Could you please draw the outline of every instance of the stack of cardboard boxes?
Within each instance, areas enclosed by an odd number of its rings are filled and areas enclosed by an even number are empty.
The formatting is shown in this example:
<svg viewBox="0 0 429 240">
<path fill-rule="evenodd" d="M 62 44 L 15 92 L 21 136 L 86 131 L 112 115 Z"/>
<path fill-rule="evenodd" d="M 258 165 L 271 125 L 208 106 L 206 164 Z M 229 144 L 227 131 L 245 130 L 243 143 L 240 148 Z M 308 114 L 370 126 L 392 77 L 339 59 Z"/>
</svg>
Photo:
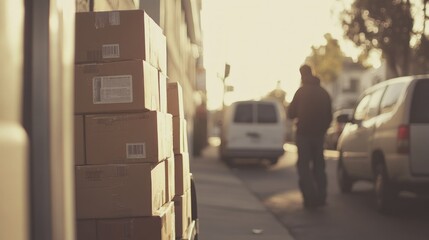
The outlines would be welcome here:
<svg viewBox="0 0 429 240">
<path fill-rule="evenodd" d="M 170 102 L 167 104 L 166 41 L 161 29 L 144 11 L 138 10 L 125 11 L 76 13 L 75 121 L 75 166 L 77 234 L 77 240 L 123 240 L 127 239 L 168 240 L 185 237 L 184 233 L 190 221 L 189 170 L 189 156 L 186 150 L 185 123 L 183 113 L 183 103 L 171 103 L 177 107 L 178 113 L 172 115 L 167 112 L 167 105 L 170 110 Z M 174 154 L 173 151 L 173 131 L 178 131 L 174 137 Z M 168 100 L 179 101 L 179 97 L 172 97 Z M 175 92 L 180 95 L 180 85 Z"/>
<path fill-rule="evenodd" d="M 182 239 L 189 239 L 189 233 L 193 231 L 190 229 L 192 221 L 191 191 L 190 169 L 190 165 L 187 141 L 187 134 L 186 121 L 184 117 L 182 89 L 179 83 L 175 82 L 173 83 L 168 83 L 167 90 L 167 94 L 168 104 L 167 108 L 169 113 L 173 115 L 173 149 L 175 161 L 175 190 L 176 194 L 174 198 L 176 213 L 176 235 Z"/>
</svg>

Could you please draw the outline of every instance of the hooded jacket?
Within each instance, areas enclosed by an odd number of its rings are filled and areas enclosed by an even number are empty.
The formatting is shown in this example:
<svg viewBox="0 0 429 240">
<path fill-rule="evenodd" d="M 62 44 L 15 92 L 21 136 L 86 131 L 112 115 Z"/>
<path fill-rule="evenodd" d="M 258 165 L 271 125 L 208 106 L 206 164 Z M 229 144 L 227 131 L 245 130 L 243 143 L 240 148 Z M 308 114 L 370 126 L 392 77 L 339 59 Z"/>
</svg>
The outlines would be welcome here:
<svg viewBox="0 0 429 240">
<path fill-rule="evenodd" d="M 320 86 L 320 80 L 316 77 L 310 76 L 302 79 L 302 85 L 295 94 L 293 99 L 288 108 L 288 118 L 293 119 L 297 119 L 297 134 L 305 136 L 323 136 L 326 132 L 332 120 L 332 110 L 330 97 L 326 90 Z"/>
</svg>

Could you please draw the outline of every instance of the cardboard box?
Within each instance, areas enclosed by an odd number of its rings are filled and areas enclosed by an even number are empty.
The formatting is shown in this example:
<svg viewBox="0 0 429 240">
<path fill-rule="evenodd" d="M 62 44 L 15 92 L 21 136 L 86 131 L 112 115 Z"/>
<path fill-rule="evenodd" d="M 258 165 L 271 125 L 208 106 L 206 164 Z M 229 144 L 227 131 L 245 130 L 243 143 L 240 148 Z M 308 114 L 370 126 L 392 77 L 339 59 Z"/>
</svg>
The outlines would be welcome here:
<svg viewBox="0 0 429 240">
<path fill-rule="evenodd" d="M 164 121 L 165 130 L 163 142 L 165 149 L 165 153 L 167 157 L 170 157 L 174 155 L 173 150 L 173 118 L 171 114 L 167 113 L 165 115 L 165 123 Z"/>
<path fill-rule="evenodd" d="M 75 115 L 74 118 L 74 153 L 75 165 L 84 165 L 85 163 L 84 139 L 84 120 L 82 115 Z"/>
<path fill-rule="evenodd" d="M 105 113 L 158 110 L 159 106 L 158 81 L 158 71 L 148 63 L 144 61 L 137 60 L 133 61 L 128 61 L 109 63 L 75 65 L 75 112 L 79 114 L 86 113 Z"/>
<path fill-rule="evenodd" d="M 156 53 L 154 57 L 155 57 L 156 61 L 156 65 L 153 66 L 155 66 L 165 75 L 167 75 L 167 39 L 165 35 L 164 36 L 163 31 L 160 27 L 154 26 L 156 27 L 151 28 L 151 33 L 155 33 L 151 35 L 155 37 L 154 38 L 152 42 L 154 42 L 156 46 L 155 47 L 156 51 L 151 51 Z"/>
<path fill-rule="evenodd" d="M 184 234 L 183 235 L 181 240 L 190 240 L 195 239 L 197 232 L 197 222 L 194 220 L 193 220 L 188 227 L 188 228 Z"/>
<path fill-rule="evenodd" d="M 159 111 L 162 112 L 167 113 L 167 76 L 160 71 L 158 73 L 158 81 L 159 87 L 158 85 L 159 91 Z"/>
<path fill-rule="evenodd" d="M 177 82 L 167 83 L 167 111 L 175 117 L 179 117 L 184 118 L 184 117 L 183 94 L 181 85 Z"/>
<path fill-rule="evenodd" d="M 190 189 L 190 167 L 189 154 L 187 153 L 183 153 L 181 154 L 176 154 L 175 157 L 175 187 L 176 195 L 181 195 L 183 194 Z"/>
<path fill-rule="evenodd" d="M 192 221 L 192 210 L 191 195 L 191 191 L 189 190 L 182 195 L 178 196 L 176 196 L 174 200 L 175 208 L 176 236 L 177 238 L 181 238 L 186 237 L 185 234 L 190 225 Z"/>
<path fill-rule="evenodd" d="M 132 218 L 101 220 L 97 221 L 97 228 L 98 240 L 175 240 L 175 216 L 174 203 L 170 202 L 165 205 L 154 217 Z"/>
<path fill-rule="evenodd" d="M 135 11 L 116 11 L 88 12 L 76 13 L 75 24 L 76 29 L 75 40 L 75 62 L 82 63 L 108 61 L 119 61 L 136 59 L 147 60 L 150 58 L 150 25 L 152 20 L 144 11 L 139 10 Z"/>
<path fill-rule="evenodd" d="M 168 201 L 172 201 L 175 195 L 175 162 L 174 155 L 166 159 L 166 200 Z"/>
<path fill-rule="evenodd" d="M 167 66 L 166 37 L 163 35 L 162 30 L 143 10 L 129 10 L 125 11 L 116 11 L 88 12 L 76 13 L 75 54 L 75 63 L 106 62 L 132 60 L 138 59 L 147 61 L 152 65 L 166 74 Z"/>
<path fill-rule="evenodd" d="M 76 223 L 76 239 L 79 240 L 95 240 L 97 239 L 97 235 L 96 222 L 95 220 L 78 220 Z"/>
<path fill-rule="evenodd" d="M 152 112 L 129 114 L 111 114 L 89 115 L 85 116 L 86 159 L 86 163 L 90 165 L 98 164 L 129 163 L 133 163 L 150 162 L 155 163 L 164 160 L 171 155 L 171 149 L 169 153 L 165 150 L 169 142 L 165 140 L 167 135 L 166 122 L 167 114 L 152 111 Z"/>
<path fill-rule="evenodd" d="M 173 150 L 175 154 L 180 154 L 185 152 L 185 119 L 183 118 L 177 117 L 173 117 Z"/>
<path fill-rule="evenodd" d="M 188 137 L 187 122 L 188 121 L 184 120 L 184 137 L 183 135 L 184 139 L 183 138 L 184 146 L 184 152 L 189 152 L 188 141 Z"/>
<path fill-rule="evenodd" d="M 139 164 L 119 164 L 115 165 L 81 166 L 76 166 L 76 214 L 78 219 L 120 218 L 129 217 L 154 216 L 161 207 L 166 203 L 165 162 L 157 164 L 151 164 L 147 163 Z"/>
</svg>

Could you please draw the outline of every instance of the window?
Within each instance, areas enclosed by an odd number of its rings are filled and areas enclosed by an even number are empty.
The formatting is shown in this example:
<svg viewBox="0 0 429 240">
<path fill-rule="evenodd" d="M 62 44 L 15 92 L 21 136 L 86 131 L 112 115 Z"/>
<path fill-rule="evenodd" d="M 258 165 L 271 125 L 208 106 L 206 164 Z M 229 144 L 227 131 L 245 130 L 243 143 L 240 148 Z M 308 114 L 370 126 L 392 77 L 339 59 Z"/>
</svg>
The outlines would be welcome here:
<svg viewBox="0 0 429 240">
<path fill-rule="evenodd" d="M 385 88 L 383 88 L 377 90 L 371 94 L 371 98 L 368 105 L 368 113 L 367 118 L 371 118 L 377 116 L 380 112 L 380 101 L 383 95 Z"/>
<path fill-rule="evenodd" d="M 260 123 L 276 123 L 277 121 L 277 116 L 275 106 L 272 104 L 268 104 L 261 103 L 257 104 L 257 122 Z"/>
<path fill-rule="evenodd" d="M 429 89 L 429 79 L 424 79 L 426 80 L 420 80 L 415 87 L 413 95 L 412 104 L 411 108 L 410 123 L 429 123 Z"/>
<path fill-rule="evenodd" d="M 236 106 L 236 109 L 234 117 L 234 122 L 237 123 L 252 123 L 253 119 L 253 114 L 252 107 L 253 107 L 251 103 L 241 103 Z"/>
<path fill-rule="evenodd" d="M 400 94 L 403 89 L 404 85 L 404 83 L 396 83 L 398 84 L 393 84 L 388 86 L 386 91 L 383 97 L 380 105 L 381 113 L 384 113 L 391 112 L 395 106 L 399 98 Z"/>
<path fill-rule="evenodd" d="M 367 115 L 368 105 L 370 99 L 370 95 L 366 95 L 360 100 L 356 108 L 354 115 L 354 119 L 360 121 L 365 119 Z"/>
</svg>

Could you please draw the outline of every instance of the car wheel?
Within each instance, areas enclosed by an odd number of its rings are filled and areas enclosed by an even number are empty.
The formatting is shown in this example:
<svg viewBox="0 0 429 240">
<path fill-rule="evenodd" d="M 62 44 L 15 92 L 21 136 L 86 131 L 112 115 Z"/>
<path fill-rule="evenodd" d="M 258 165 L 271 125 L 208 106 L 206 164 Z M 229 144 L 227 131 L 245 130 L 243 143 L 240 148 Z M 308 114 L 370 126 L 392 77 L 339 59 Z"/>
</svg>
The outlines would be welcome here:
<svg viewBox="0 0 429 240">
<path fill-rule="evenodd" d="M 383 213 L 388 213 L 392 210 L 393 206 L 392 206 L 395 201 L 397 197 L 396 192 L 389 181 L 385 165 L 382 163 L 378 163 L 375 167 L 374 187 L 377 207 L 378 210 Z"/>
<path fill-rule="evenodd" d="M 354 181 L 353 183 L 353 181 L 348 174 L 344 166 L 341 153 L 340 154 L 340 158 L 338 162 L 337 169 L 337 180 L 339 188 L 341 193 L 350 193 L 352 189 Z"/>
</svg>

